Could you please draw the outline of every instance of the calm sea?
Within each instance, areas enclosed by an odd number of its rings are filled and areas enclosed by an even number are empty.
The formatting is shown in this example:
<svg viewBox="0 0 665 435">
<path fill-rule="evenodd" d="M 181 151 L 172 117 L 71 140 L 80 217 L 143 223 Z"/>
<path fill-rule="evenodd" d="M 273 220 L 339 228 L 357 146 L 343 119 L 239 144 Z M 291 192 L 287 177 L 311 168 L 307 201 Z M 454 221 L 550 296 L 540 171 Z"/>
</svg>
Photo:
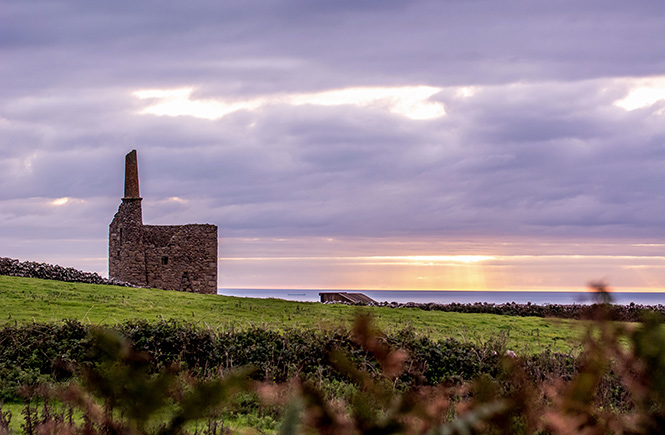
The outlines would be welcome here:
<svg viewBox="0 0 665 435">
<path fill-rule="evenodd" d="M 592 293 L 586 292 L 519 292 L 497 291 L 419 291 L 415 290 L 401 291 L 367 290 L 342 290 L 349 293 L 362 293 L 379 302 L 383 301 L 404 303 L 408 302 L 425 303 L 431 302 L 444 304 L 449 303 L 469 303 L 482 302 L 499 304 L 513 302 L 523 304 L 530 302 L 537 305 L 550 304 L 586 304 L 594 302 Z M 320 301 L 319 292 L 332 292 L 336 290 L 295 290 L 273 289 L 219 289 L 218 294 L 233 296 L 257 298 L 276 298 L 297 301 Z M 630 293 L 612 292 L 613 302 L 619 304 L 628 304 L 632 302 L 636 304 L 651 305 L 665 304 L 665 293 Z"/>
</svg>

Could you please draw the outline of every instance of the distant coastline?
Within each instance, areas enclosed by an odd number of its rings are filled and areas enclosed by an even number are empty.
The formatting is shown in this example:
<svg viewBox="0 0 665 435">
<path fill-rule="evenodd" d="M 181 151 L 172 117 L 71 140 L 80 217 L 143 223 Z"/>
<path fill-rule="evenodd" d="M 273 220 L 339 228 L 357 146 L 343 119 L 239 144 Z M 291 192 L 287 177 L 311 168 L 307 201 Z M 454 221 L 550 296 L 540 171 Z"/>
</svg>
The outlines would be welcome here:
<svg viewBox="0 0 665 435">
<path fill-rule="evenodd" d="M 539 305 L 552 304 L 591 304 L 595 302 L 593 293 L 589 292 L 553 291 L 497 291 L 409 290 L 356 290 L 284 289 L 247 289 L 219 288 L 217 294 L 232 296 L 259 298 L 275 298 L 298 301 L 319 302 L 319 292 L 345 291 L 350 293 L 360 292 L 379 302 L 392 302 L 405 303 L 412 302 L 421 304 L 432 303 L 446 304 L 453 303 L 487 303 L 500 304 L 514 302 L 520 304 L 530 303 Z M 633 303 L 639 305 L 665 305 L 665 293 L 612 292 L 613 303 L 623 305 Z"/>
</svg>

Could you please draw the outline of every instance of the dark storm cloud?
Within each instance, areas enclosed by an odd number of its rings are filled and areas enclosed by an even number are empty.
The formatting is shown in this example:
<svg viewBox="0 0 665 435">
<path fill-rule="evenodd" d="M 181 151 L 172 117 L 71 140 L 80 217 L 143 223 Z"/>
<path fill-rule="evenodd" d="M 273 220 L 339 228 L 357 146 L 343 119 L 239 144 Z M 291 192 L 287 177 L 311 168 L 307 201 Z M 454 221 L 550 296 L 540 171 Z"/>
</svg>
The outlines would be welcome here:
<svg viewBox="0 0 665 435">
<path fill-rule="evenodd" d="M 3 4 L 1 33 L 0 144 L 0 224 L 5 234 L 45 234 L 55 220 L 62 238 L 77 237 L 82 226 L 103 239 L 122 192 L 123 155 L 137 148 L 146 221 L 153 223 L 211 222 L 219 224 L 225 235 L 272 237 L 307 235 L 325 236 L 461 235 L 662 236 L 665 135 L 661 103 L 629 112 L 612 104 L 630 91 L 629 83 L 613 79 L 661 74 L 665 67 L 665 7 L 661 2 L 417 1 L 313 3 L 299 0 L 266 2 L 36 2 L 10 1 Z M 241 100 L 290 93 L 304 94 L 341 88 L 427 85 L 442 88 L 429 100 L 444 103 L 447 114 L 438 119 L 414 120 L 375 106 L 272 103 L 209 120 L 190 116 L 162 117 L 137 113 L 155 101 L 141 100 L 131 93 L 144 89 L 195 87 L 192 99 L 216 98 Z M 476 86 L 471 97 L 459 96 L 457 86 Z M 66 197 L 77 199 L 54 206 L 51 201 Z"/>
</svg>

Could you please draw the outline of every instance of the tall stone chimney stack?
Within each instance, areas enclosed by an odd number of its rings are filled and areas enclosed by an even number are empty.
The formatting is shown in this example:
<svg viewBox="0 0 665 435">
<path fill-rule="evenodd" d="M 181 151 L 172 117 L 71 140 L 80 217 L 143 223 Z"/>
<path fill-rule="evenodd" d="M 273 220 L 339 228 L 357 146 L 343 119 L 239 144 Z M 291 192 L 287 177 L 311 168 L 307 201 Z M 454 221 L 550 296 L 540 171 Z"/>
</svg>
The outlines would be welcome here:
<svg viewBox="0 0 665 435">
<path fill-rule="evenodd" d="M 211 294 L 217 294 L 217 280 L 218 226 L 209 224 L 167 225 L 163 226 L 143 225 L 136 150 L 132 150 L 125 156 L 125 174 L 124 197 L 109 227 L 109 277 L 141 286 Z"/>
<path fill-rule="evenodd" d="M 142 220 L 142 199 L 139 194 L 139 186 L 137 156 L 137 150 L 133 150 L 125 156 L 125 177 L 124 196 L 118 210 L 111 223 L 109 230 L 109 276 L 124 281 L 143 286 L 147 285 L 146 268 L 144 250 L 144 228 Z"/>
<path fill-rule="evenodd" d="M 140 198 L 139 189 L 138 167 L 137 160 L 137 154 L 136 150 L 133 150 L 125 156 L 125 182 L 124 199 L 136 199 Z"/>
</svg>

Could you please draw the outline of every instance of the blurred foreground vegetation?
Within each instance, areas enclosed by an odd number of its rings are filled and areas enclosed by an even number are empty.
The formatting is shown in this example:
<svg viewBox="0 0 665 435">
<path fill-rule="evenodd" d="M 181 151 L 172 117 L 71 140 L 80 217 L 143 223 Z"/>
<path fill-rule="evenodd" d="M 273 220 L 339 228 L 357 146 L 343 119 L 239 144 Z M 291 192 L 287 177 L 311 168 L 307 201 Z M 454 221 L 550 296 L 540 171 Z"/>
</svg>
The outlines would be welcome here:
<svg viewBox="0 0 665 435">
<path fill-rule="evenodd" d="M 389 434 L 546 433 L 556 434 L 659 433 L 665 424 L 665 335 L 659 314 L 646 312 L 642 323 L 619 323 L 611 321 L 611 305 L 597 304 L 589 319 L 581 353 L 563 354 L 547 350 L 534 354 L 515 354 L 506 347 L 506 335 L 498 334 L 483 343 L 462 342 L 452 339 L 434 340 L 410 328 L 384 334 L 368 313 L 357 313 L 352 328 L 275 330 L 259 327 L 220 330 L 177 321 L 129 321 L 109 328 L 76 321 L 7 325 L 0 330 L 0 393 L 7 404 L 0 410 L 0 432 L 115 434 L 212 434 L 233 433 L 238 426 L 257 433 Z M 606 288 L 598 283 L 595 290 L 607 301 Z M 22 422 L 17 426 L 16 406 L 21 406 Z"/>
</svg>

